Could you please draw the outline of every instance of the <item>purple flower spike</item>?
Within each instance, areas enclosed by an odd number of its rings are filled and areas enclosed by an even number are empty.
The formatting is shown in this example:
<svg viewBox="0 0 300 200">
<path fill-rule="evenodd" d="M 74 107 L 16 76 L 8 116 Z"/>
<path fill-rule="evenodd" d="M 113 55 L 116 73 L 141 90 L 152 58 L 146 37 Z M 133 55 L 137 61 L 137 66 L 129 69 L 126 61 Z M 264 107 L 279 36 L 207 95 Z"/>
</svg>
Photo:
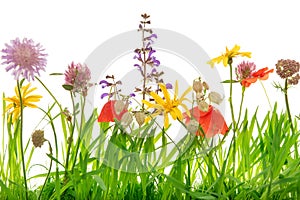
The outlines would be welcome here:
<svg viewBox="0 0 300 200">
<path fill-rule="evenodd" d="M 40 44 L 34 44 L 33 40 L 24 38 L 21 42 L 19 38 L 15 38 L 17 39 L 11 41 L 11 45 L 5 43 L 6 48 L 1 51 L 4 55 L 0 57 L 5 60 L 2 64 L 7 64 L 6 71 L 12 70 L 12 75 L 14 75 L 15 79 L 19 79 L 20 75 L 29 81 L 34 79 L 34 75 L 40 75 L 39 70 L 45 71 L 45 67 L 47 63 L 46 58 L 47 54 L 43 53 L 44 49 Z"/>
</svg>

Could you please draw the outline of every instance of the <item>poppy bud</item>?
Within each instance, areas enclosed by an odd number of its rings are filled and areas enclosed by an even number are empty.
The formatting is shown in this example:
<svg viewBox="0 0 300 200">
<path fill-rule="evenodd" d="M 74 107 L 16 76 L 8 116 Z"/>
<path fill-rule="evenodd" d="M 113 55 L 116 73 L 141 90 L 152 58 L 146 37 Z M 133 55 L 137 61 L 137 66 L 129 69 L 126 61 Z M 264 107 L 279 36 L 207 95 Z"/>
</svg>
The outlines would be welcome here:
<svg viewBox="0 0 300 200">
<path fill-rule="evenodd" d="M 146 117 L 144 113 L 142 112 L 136 112 L 135 115 L 134 114 L 136 120 L 139 125 L 139 126 L 143 125 L 143 124 L 145 121 L 145 117 Z"/>
<path fill-rule="evenodd" d="M 207 112 L 209 108 L 209 105 L 204 101 L 200 101 L 199 100 L 198 105 L 199 110 L 204 111 L 202 112 Z"/>
<path fill-rule="evenodd" d="M 125 113 L 124 113 L 121 119 L 121 125 L 125 128 L 127 128 L 130 124 L 131 122 L 132 124 L 133 118 L 131 114 L 132 113 L 127 112 Z"/>
<path fill-rule="evenodd" d="M 209 90 L 209 85 L 205 82 L 202 83 L 205 90 Z"/>
<path fill-rule="evenodd" d="M 124 110 L 125 106 L 124 102 L 121 100 L 116 100 L 115 104 L 114 105 L 114 109 L 117 115 L 118 115 Z"/>
<path fill-rule="evenodd" d="M 194 119 L 193 118 L 187 126 L 187 130 L 191 133 L 196 134 L 197 130 L 198 132 L 199 125 L 198 121 Z"/>
<path fill-rule="evenodd" d="M 223 98 L 219 93 L 215 92 L 210 92 L 208 96 L 209 100 L 214 103 L 219 104 L 223 101 Z"/>
<path fill-rule="evenodd" d="M 197 93 L 201 93 L 203 88 L 201 81 L 198 79 L 197 79 L 193 81 L 193 90 Z"/>
</svg>

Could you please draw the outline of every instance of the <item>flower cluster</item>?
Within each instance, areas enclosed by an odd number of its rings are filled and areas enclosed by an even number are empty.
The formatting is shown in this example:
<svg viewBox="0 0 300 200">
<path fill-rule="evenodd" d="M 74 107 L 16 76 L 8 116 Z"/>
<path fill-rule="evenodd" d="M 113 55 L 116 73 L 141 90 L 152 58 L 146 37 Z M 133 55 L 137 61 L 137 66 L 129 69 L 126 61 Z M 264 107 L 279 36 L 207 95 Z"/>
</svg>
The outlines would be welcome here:
<svg viewBox="0 0 300 200">
<path fill-rule="evenodd" d="M 87 66 L 86 64 L 80 64 L 82 63 L 75 64 L 73 61 L 68 67 L 68 68 L 65 72 L 65 84 L 63 85 L 65 89 L 70 90 L 70 91 L 83 94 L 83 96 L 86 96 L 87 94 L 88 89 L 91 85 L 91 83 L 89 82 L 91 78 L 91 74 L 90 70 Z"/>
<path fill-rule="evenodd" d="M 299 71 L 300 69 L 300 65 L 297 61 L 289 59 L 283 60 L 285 59 L 280 59 L 276 64 L 276 73 L 283 79 L 287 79 L 289 85 L 297 85 L 300 79 Z"/>
</svg>

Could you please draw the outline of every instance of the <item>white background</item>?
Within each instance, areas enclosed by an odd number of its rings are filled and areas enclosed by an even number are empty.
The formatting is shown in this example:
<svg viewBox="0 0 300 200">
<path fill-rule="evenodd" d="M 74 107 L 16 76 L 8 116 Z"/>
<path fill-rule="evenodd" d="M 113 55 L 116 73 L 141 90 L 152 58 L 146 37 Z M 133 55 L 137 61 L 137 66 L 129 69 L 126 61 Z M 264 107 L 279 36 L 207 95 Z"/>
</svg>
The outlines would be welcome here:
<svg viewBox="0 0 300 200">
<path fill-rule="evenodd" d="M 299 10 L 298 1 L 260 1 L 256 0 L 248 1 L 227 0 L 207 1 L 194 0 L 180 1 L 173 0 L 149 1 L 144 0 L 80 1 L 41 1 L 35 0 L 17 1 L 13 0 L 7 1 L 1 0 L 0 7 L 0 48 L 4 49 L 4 44 L 17 37 L 21 38 L 26 37 L 42 44 L 49 55 L 48 59 L 47 72 L 42 74 L 42 79 L 66 106 L 69 102 L 60 86 L 63 82 L 63 77 L 48 78 L 48 73 L 57 72 L 63 72 L 71 61 L 83 62 L 92 51 L 103 42 L 120 33 L 137 29 L 141 14 L 146 12 L 151 15 L 152 27 L 172 30 L 182 34 L 199 44 L 208 54 L 211 58 L 218 56 L 225 50 L 225 46 L 232 48 L 234 44 L 241 45 L 241 51 L 251 51 L 253 56 L 249 60 L 255 62 L 258 68 L 266 67 L 273 68 L 278 59 L 294 59 L 300 62 L 300 47 Z M 246 90 L 245 105 L 252 111 L 259 105 L 261 114 L 269 110 L 267 100 L 260 84 L 256 83 Z M 263 81 L 272 103 L 279 102 L 280 108 L 284 109 L 283 94 L 272 86 L 273 81 L 281 81 L 276 73 L 272 73 L 268 81 Z M 4 92 L 9 96 L 13 95 L 13 89 L 15 85 L 15 80 L 9 73 L 5 72 L 5 66 L 0 66 L 0 93 Z M 292 115 L 300 114 L 299 102 L 300 86 L 290 89 L 290 99 Z M 229 69 L 219 65 L 217 67 L 223 80 L 229 79 Z M 241 88 L 237 84 L 234 90 L 235 108 L 238 109 Z M 38 105 L 47 106 L 49 102 L 46 96 Z M 226 120 L 230 123 L 229 107 L 227 105 Z M 224 85 L 226 98 L 228 97 L 228 85 Z M 25 137 L 30 137 L 32 129 L 25 133 Z M 29 119 L 33 121 L 34 117 Z"/>
</svg>

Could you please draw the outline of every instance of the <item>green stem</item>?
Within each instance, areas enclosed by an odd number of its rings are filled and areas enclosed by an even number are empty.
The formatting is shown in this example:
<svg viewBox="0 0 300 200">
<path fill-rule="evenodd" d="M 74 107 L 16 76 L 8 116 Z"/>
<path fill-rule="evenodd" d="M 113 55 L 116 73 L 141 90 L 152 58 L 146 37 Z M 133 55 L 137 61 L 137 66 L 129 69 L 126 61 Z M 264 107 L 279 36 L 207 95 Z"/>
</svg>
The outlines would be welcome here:
<svg viewBox="0 0 300 200">
<path fill-rule="evenodd" d="M 264 92 L 266 96 L 271 110 L 272 110 L 272 106 L 268 95 L 265 87 L 264 86 L 264 85 L 261 80 L 259 81 L 263 88 Z"/>
<path fill-rule="evenodd" d="M 57 104 L 62 114 L 63 110 L 61 106 L 56 98 L 53 94 L 48 88 L 39 78 L 40 77 L 35 76 L 36 80 L 38 80 L 38 81 L 50 95 L 53 99 L 56 104 Z M 49 118 L 50 120 L 54 135 L 55 142 L 56 158 L 58 161 L 58 149 L 57 136 L 53 122 L 51 118 L 51 117 L 50 113 L 44 112 Z M 56 163 L 56 189 L 58 195 L 59 193 L 60 187 L 59 173 L 59 169 L 57 161 Z M 58 198 L 59 200 L 59 195 Z"/>
<path fill-rule="evenodd" d="M 245 89 L 246 89 L 243 85 L 242 88 L 242 95 L 240 105 L 238 119 L 237 123 L 237 127 L 239 127 L 240 118 L 241 118 L 242 107 L 244 99 L 244 97 Z"/>
<path fill-rule="evenodd" d="M 233 89 L 233 76 L 232 61 L 232 57 L 228 62 L 230 69 L 230 95 L 229 100 L 231 112 L 232 121 L 233 131 L 233 136 L 231 142 L 233 145 L 233 154 L 232 152 L 233 160 L 233 177 L 235 177 L 235 161 L 236 143 L 235 141 L 236 133 L 237 126 L 234 115 L 234 111 L 232 99 Z M 229 147 L 228 156 L 230 153 L 230 149 Z"/>
<path fill-rule="evenodd" d="M 292 132 L 293 135 L 295 133 L 292 119 L 289 106 L 288 95 L 288 81 L 289 80 L 285 79 L 285 86 L 284 90 L 285 98 L 286 107 L 288 115 L 288 117 L 289 119 Z M 295 156 L 297 160 L 298 158 L 298 143 L 296 142 L 294 146 L 295 150 Z"/>
<path fill-rule="evenodd" d="M 75 129 L 76 110 L 75 105 L 73 94 L 74 93 L 70 92 L 72 102 L 73 110 L 73 120 L 71 134 L 69 138 L 67 138 L 68 142 L 68 145 L 66 154 L 66 158 L 65 173 L 65 180 L 69 179 L 68 178 L 68 174 L 69 160 L 71 146 L 73 141 L 73 137 Z"/>
<path fill-rule="evenodd" d="M 28 200 L 28 188 L 27 184 L 26 171 L 24 155 L 23 148 L 23 101 L 21 92 L 20 83 L 18 79 L 17 82 L 17 87 L 19 96 L 20 106 L 20 144 L 21 152 L 22 166 L 24 182 L 25 188 L 25 192 L 26 200 Z"/>
<path fill-rule="evenodd" d="M 233 82 L 232 84 L 233 78 L 233 73 L 232 64 L 232 60 L 231 58 L 228 62 L 230 69 L 230 94 L 229 101 L 231 113 L 233 127 L 233 131 L 235 134 L 236 128 L 236 123 L 234 115 L 234 111 L 232 99 L 233 89 Z"/>
<path fill-rule="evenodd" d="M 288 95 L 288 81 L 289 80 L 285 79 L 285 89 L 284 87 L 285 100 L 287 112 L 291 127 L 292 133 L 294 133 L 294 129 L 291 115 L 289 106 Z"/>
<path fill-rule="evenodd" d="M 53 161 L 51 158 L 50 164 L 47 175 L 46 177 L 43 185 L 39 195 L 38 198 L 38 200 L 40 200 L 42 194 L 46 184 L 51 172 Z M 50 142 L 48 141 L 50 153 L 51 156 L 52 154 L 52 148 Z"/>
<path fill-rule="evenodd" d="M 74 168 L 76 163 L 76 160 L 79 149 L 81 138 L 80 140 L 81 135 L 83 122 L 84 118 L 84 109 L 86 101 L 86 97 L 84 95 L 83 99 L 83 103 L 81 103 L 81 116 L 79 128 L 78 138 L 77 141 L 75 154 L 72 167 L 71 171 L 73 171 Z"/>
</svg>

